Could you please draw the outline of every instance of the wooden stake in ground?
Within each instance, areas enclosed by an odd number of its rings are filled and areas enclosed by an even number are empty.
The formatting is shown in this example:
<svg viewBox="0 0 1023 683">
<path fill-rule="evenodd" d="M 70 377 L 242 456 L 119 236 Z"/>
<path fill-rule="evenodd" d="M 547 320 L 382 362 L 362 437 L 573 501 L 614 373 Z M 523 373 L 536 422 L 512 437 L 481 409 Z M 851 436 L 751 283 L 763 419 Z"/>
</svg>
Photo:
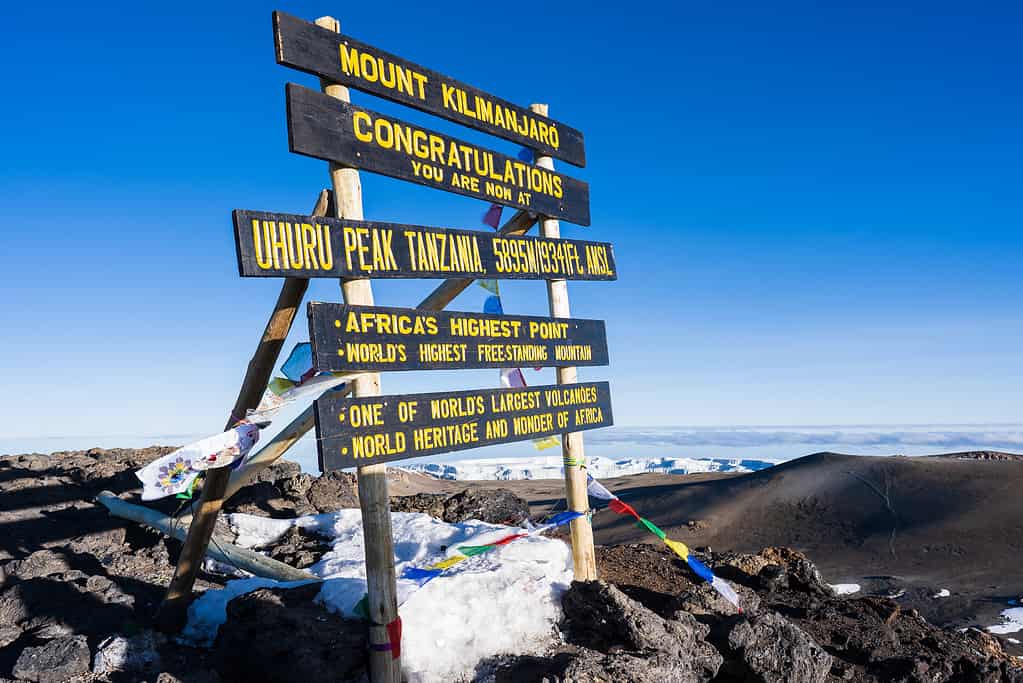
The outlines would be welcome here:
<svg viewBox="0 0 1023 683">
<path fill-rule="evenodd" d="M 357 469 L 360 504 L 362 515 L 367 578 L 368 610 L 370 621 L 370 674 L 372 683 L 400 683 L 400 659 L 394 651 L 382 649 L 391 642 L 388 625 L 393 624 L 400 628 L 397 606 L 396 581 L 386 465 L 363 465 Z M 334 193 L 336 217 L 363 221 L 361 184 L 358 170 L 330 164 L 330 172 Z M 344 302 L 348 304 L 373 306 L 374 301 L 370 279 L 345 279 L 340 283 Z M 357 397 L 380 395 L 379 374 L 364 374 L 353 382 L 353 395 Z M 349 88 L 321 80 L 322 91 L 344 102 L 350 102 Z M 340 23 L 330 16 L 315 20 L 317 25 L 340 33 Z"/>
<path fill-rule="evenodd" d="M 187 620 L 187 610 L 197 572 L 200 568 L 215 527 L 216 520 L 223 503 L 231 472 L 230 467 L 208 470 L 199 500 L 171 581 L 156 617 L 156 626 L 166 633 L 179 632 Z M 247 411 L 257 406 L 264 392 L 308 285 L 305 279 L 287 278 L 282 285 L 278 299 L 255 352 L 248 365 L 245 377 L 225 429 L 229 429 L 245 418 Z M 328 209 L 328 193 L 322 191 L 313 214 L 325 215 Z"/>
<path fill-rule="evenodd" d="M 585 461 L 582 432 L 562 434 L 562 444 L 567 504 L 568 510 L 585 512 L 589 509 L 586 473 L 582 466 Z M 591 581 L 597 579 L 592 527 L 589 518 L 584 516 L 571 521 L 570 525 L 575 581 Z M 571 318 L 566 279 L 547 281 L 550 315 L 556 318 Z M 545 238 L 560 238 L 560 225 L 558 220 L 541 216 L 540 233 Z M 556 369 L 557 384 L 575 384 L 577 380 L 577 369 L 573 367 L 560 367 Z M 553 170 L 554 166 L 552 157 L 534 154 L 534 161 L 540 167 Z M 548 116 L 548 104 L 532 104 L 530 110 L 544 116 Z"/>
</svg>

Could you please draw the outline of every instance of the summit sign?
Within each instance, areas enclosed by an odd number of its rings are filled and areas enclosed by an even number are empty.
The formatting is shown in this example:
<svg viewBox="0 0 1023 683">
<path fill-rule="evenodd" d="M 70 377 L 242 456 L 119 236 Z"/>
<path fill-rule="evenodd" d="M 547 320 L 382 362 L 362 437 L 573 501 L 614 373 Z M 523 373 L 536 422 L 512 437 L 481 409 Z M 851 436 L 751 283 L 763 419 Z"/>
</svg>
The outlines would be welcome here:
<svg viewBox="0 0 1023 683">
<path fill-rule="evenodd" d="M 334 32 L 282 12 L 273 12 L 274 32 L 278 63 L 409 106 L 517 143 L 578 166 L 586 165 L 582 132 L 469 85 L 345 35 Z"/>
</svg>

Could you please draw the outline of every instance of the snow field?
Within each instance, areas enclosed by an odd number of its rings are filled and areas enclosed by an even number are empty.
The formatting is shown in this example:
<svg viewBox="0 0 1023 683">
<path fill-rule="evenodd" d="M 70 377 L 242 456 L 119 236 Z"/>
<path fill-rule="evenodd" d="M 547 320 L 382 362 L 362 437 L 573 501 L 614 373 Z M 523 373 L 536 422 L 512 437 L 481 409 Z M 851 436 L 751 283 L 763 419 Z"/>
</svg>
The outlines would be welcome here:
<svg viewBox="0 0 1023 683">
<path fill-rule="evenodd" d="M 1023 631 L 1023 607 L 1013 607 L 1002 612 L 1001 616 L 1003 620 L 1001 624 L 990 626 L 985 630 L 995 634 L 1002 635 Z"/>
<path fill-rule="evenodd" d="M 500 654 L 541 654 L 555 638 L 555 626 L 561 615 L 560 598 L 572 580 L 571 553 L 566 543 L 536 536 L 523 538 L 453 566 L 441 576 L 420 587 L 417 583 L 398 578 L 399 611 L 403 624 L 402 663 L 405 676 L 412 682 L 450 681 L 469 676 L 481 660 Z M 331 549 L 308 571 L 324 579 L 319 598 L 328 609 L 349 616 L 365 592 L 364 550 L 360 510 L 355 509 L 288 520 L 277 520 L 241 514 L 226 515 L 242 546 L 256 548 L 272 543 L 294 525 L 310 529 L 330 540 Z M 397 576 L 408 566 L 422 567 L 457 553 L 456 545 L 484 545 L 522 529 L 474 521 L 448 524 L 421 513 L 391 513 Z M 226 604 L 236 596 L 265 586 L 293 586 L 299 583 L 280 583 L 265 579 L 253 578 L 230 581 L 223 590 L 208 591 L 191 606 L 185 636 L 190 641 L 209 646 L 226 617 Z"/>
</svg>

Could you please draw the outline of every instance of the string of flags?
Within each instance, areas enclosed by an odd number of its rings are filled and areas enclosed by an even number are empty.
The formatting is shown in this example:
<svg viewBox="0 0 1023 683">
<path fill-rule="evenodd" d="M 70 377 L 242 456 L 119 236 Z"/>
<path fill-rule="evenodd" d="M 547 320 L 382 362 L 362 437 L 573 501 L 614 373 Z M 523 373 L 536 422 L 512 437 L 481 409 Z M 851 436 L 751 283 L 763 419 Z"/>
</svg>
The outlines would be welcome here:
<svg viewBox="0 0 1023 683">
<path fill-rule="evenodd" d="M 420 587 L 443 574 L 448 569 L 468 559 L 494 550 L 502 546 L 522 538 L 538 535 L 562 525 L 566 524 L 586 513 L 574 511 L 565 511 L 555 515 L 539 526 L 529 526 L 521 531 L 508 534 L 503 534 L 493 540 L 481 541 L 459 545 L 449 549 L 447 557 L 426 567 L 409 567 L 402 572 L 401 578 L 416 582 Z"/>
<path fill-rule="evenodd" d="M 399 606 L 408 600 L 415 591 L 463 561 L 489 552 L 520 539 L 541 534 L 554 528 L 564 525 L 585 514 L 581 512 L 568 511 L 556 514 L 541 525 L 533 526 L 527 520 L 525 529 L 512 533 L 501 530 L 496 538 L 490 539 L 496 532 L 488 532 L 478 536 L 476 540 L 457 545 L 447 550 L 445 559 L 433 563 L 425 567 L 407 567 L 399 577 Z M 402 625 L 400 616 L 386 625 L 389 643 L 371 643 L 369 648 L 379 651 L 391 651 L 393 659 L 399 657 Z M 354 607 L 353 612 L 367 621 L 372 621 L 369 613 L 367 592 Z"/>
<path fill-rule="evenodd" d="M 589 474 L 587 492 L 591 497 L 608 501 L 608 507 L 613 511 L 621 515 L 632 516 L 640 527 L 644 528 L 657 537 L 671 550 L 686 563 L 689 568 L 699 577 L 710 584 L 717 592 L 741 612 L 738 596 L 730 585 L 724 580 L 714 574 L 712 570 L 691 554 L 688 548 L 684 543 L 667 538 L 666 534 L 651 521 L 643 517 L 631 506 L 612 493 Z"/>
<path fill-rule="evenodd" d="M 135 472 L 143 486 L 142 501 L 148 501 L 175 495 L 181 498 L 191 498 L 200 477 L 207 469 L 241 466 L 260 436 L 260 429 L 268 426 L 276 415 L 288 405 L 339 387 L 354 376 L 349 374 L 316 373 L 313 369 L 311 343 L 298 343 L 281 367 L 283 377 L 275 377 L 269 383 L 256 409 L 248 411 L 244 419 L 239 420 L 237 425 L 219 434 L 196 441 L 153 461 Z"/>
</svg>

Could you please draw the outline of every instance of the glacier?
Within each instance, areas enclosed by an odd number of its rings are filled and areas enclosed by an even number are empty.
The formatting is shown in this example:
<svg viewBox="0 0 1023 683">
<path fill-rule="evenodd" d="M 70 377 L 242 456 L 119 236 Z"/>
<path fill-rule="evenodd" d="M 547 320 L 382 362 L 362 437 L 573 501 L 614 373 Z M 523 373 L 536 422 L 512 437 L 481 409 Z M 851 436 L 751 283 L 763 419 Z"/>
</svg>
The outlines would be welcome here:
<svg viewBox="0 0 1023 683">
<path fill-rule="evenodd" d="M 419 463 L 402 465 L 399 469 L 426 474 L 445 480 L 512 480 L 559 479 L 563 477 L 562 457 L 558 456 L 505 459 L 492 458 L 470 459 L 437 463 Z M 677 474 L 688 474 L 708 472 L 748 473 L 768 468 L 778 463 L 769 460 L 717 458 L 638 458 L 616 459 L 601 457 L 589 457 L 586 462 L 587 472 L 597 478 L 605 478 L 644 473 Z"/>
</svg>

